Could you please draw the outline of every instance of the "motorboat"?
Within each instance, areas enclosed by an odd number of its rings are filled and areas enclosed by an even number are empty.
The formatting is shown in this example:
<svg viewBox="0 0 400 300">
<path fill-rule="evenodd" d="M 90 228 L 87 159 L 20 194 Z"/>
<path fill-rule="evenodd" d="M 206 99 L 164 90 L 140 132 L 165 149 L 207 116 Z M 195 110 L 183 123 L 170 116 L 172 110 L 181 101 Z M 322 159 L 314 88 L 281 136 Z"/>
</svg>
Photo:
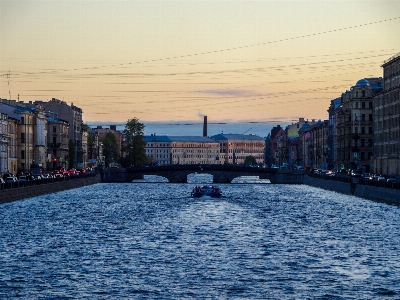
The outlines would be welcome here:
<svg viewBox="0 0 400 300">
<path fill-rule="evenodd" d="M 207 196 L 215 198 L 221 197 L 222 193 L 221 189 L 217 186 L 209 185 L 211 186 L 195 186 L 192 191 L 191 194 L 192 197 L 197 197 Z"/>
</svg>

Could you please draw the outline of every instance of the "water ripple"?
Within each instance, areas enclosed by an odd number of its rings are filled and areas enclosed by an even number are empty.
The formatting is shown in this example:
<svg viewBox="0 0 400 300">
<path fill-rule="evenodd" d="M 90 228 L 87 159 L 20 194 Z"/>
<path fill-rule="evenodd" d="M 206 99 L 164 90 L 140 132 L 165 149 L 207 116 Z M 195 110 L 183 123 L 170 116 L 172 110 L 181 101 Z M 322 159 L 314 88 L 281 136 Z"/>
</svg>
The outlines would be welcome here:
<svg viewBox="0 0 400 300">
<path fill-rule="evenodd" d="M 400 260 L 398 256 L 400 220 L 398 207 L 373 202 L 305 186 L 267 185 L 221 185 L 225 196 L 220 199 L 194 199 L 189 197 L 191 186 L 184 184 L 101 184 L 0 205 L 0 298 L 42 298 L 73 299 L 80 298 L 113 299 L 117 298 L 186 299 L 195 298 L 252 299 L 397 299 L 400 294 L 399 274 Z"/>
</svg>

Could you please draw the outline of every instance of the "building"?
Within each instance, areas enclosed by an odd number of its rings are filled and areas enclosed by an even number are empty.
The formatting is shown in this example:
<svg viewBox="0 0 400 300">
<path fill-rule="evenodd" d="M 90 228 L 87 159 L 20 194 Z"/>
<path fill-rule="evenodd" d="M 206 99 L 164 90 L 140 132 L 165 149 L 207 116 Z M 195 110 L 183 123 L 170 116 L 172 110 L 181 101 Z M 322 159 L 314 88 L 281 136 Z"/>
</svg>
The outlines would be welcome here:
<svg viewBox="0 0 400 300">
<path fill-rule="evenodd" d="M 54 113 L 54 117 L 67 121 L 69 124 L 69 137 L 73 142 L 75 146 L 75 154 L 74 161 L 76 165 L 82 164 L 83 162 L 84 152 L 87 150 L 82 147 L 83 132 L 82 128 L 83 122 L 83 116 L 82 109 L 73 105 L 72 102 L 70 106 L 64 101 L 53 98 L 49 101 L 36 101 L 32 104 L 39 104 L 45 108 L 45 110 Z"/>
<path fill-rule="evenodd" d="M 272 128 L 270 137 L 269 142 L 269 154 L 270 152 L 269 159 L 272 167 L 273 166 L 280 166 L 283 161 L 283 157 L 281 157 L 282 153 L 279 150 L 282 143 L 279 143 L 279 148 L 278 146 L 278 142 L 282 140 L 284 138 L 286 138 L 286 134 L 284 129 L 279 125 L 277 126 Z"/>
<path fill-rule="evenodd" d="M 373 162 L 373 172 L 390 176 L 400 176 L 400 52 L 398 54 L 386 60 L 382 66 L 383 70 L 383 89 L 381 93 L 375 96 L 373 100 L 374 106 L 373 115 L 374 113 L 374 124 L 373 122 L 374 133 L 373 137 L 374 141 L 374 146 L 373 151 L 374 155 Z"/>
<path fill-rule="evenodd" d="M 110 125 L 110 127 L 108 128 L 104 128 L 101 126 L 97 126 L 97 128 L 94 128 L 94 130 L 97 134 L 98 139 L 99 141 L 103 140 L 106 136 L 106 135 L 110 133 L 113 134 L 117 142 L 118 154 L 119 157 L 122 157 L 123 139 L 124 141 L 123 135 L 124 134 L 119 131 L 117 131 L 116 126 L 117 125 Z"/>
<path fill-rule="evenodd" d="M 233 134 L 224 134 L 223 133 L 209 137 L 213 140 L 219 143 L 219 159 L 221 163 L 226 164 L 244 164 L 246 157 L 251 156 L 255 158 L 257 164 L 263 164 L 264 162 L 265 145 L 266 143 L 264 138 L 255 135 Z"/>
<path fill-rule="evenodd" d="M 336 110 L 337 132 L 337 157 L 339 168 L 352 169 L 358 169 L 362 168 L 368 173 L 371 169 L 373 146 L 373 98 L 382 91 L 382 78 L 367 78 L 359 80 L 350 90 L 343 93 L 341 97 L 341 106 Z"/>
<path fill-rule="evenodd" d="M 152 164 L 160 165 L 179 164 L 219 164 L 219 143 L 207 137 L 197 136 L 159 136 L 153 135 L 145 137 L 146 146 L 145 149 L 147 155 Z"/>
<path fill-rule="evenodd" d="M 69 158 L 69 139 L 70 125 L 68 121 L 60 119 L 61 118 L 54 117 L 54 113 L 50 112 L 47 112 L 48 124 L 47 146 L 48 150 L 47 165 L 47 169 L 50 170 L 60 168 L 58 167 L 68 168 Z"/>
<path fill-rule="evenodd" d="M 341 103 L 341 97 L 331 100 L 331 103 L 328 109 L 329 120 L 328 121 L 327 145 L 327 159 L 328 169 L 333 169 L 340 170 L 338 163 L 337 156 L 338 158 L 337 151 L 337 125 L 336 110 L 340 107 Z"/>
<path fill-rule="evenodd" d="M 310 128 L 310 136 L 311 140 L 308 146 L 312 148 L 311 154 L 312 156 L 311 160 L 313 161 L 312 167 L 318 169 L 328 169 L 327 159 L 328 149 L 328 120 L 320 120 L 314 123 Z"/>
<path fill-rule="evenodd" d="M 10 136 L 8 133 L 8 125 L 9 121 L 8 119 L 8 115 L 1 113 L 0 114 L 0 174 L 3 174 L 8 172 L 8 152 L 10 140 Z"/>
<path fill-rule="evenodd" d="M 286 149 L 284 150 L 281 149 L 278 156 L 285 157 L 286 161 L 283 163 L 287 163 L 287 166 L 291 168 L 304 167 L 303 159 L 301 157 L 301 153 L 300 149 L 302 149 L 300 142 L 299 133 L 300 129 L 302 129 L 305 124 L 310 125 L 309 121 L 299 117 L 299 121 L 290 125 L 285 128 L 286 144 Z M 311 124 L 314 124 L 315 120 L 312 120 Z M 282 147 L 283 143 L 281 141 L 280 146 Z M 280 137 L 278 141 L 282 139 Z"/>
<path fill-rule="evenodd" d="M 172 153 L 172 141 L 166 136 L 160 136 L 153 134 L 150 136 L 145 136 L 145 140 L 146 144 L 145 149 L 146 154 L 149 158 L 149 160 L 152 164 L 159 165 L 169 165 L 173 164 Z"/>
<path fill-rule="evenodd" d="M 47 120 L 43 106 L 38 105 L 28 105 L 21 101 L 1 99 L 0 104 L 0 112 L 8 117 L 7 135 L 9 136 L 8 146 L 8 154 L 6 157 L 8 161 L 8 170 L 13 173 L 29 171 L 32 164 L 36 164 L 42 167 L 46 165 L 47 151 L 46 139 L 47 131 Z"/>
</svg>

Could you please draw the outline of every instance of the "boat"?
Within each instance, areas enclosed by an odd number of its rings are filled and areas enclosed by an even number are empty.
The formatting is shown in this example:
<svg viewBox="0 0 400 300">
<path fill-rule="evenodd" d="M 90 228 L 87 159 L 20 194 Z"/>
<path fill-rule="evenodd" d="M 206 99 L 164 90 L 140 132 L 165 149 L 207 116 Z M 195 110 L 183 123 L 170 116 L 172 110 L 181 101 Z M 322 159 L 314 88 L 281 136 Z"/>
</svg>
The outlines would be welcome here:
<svg viewBox="0 0 400 300">
<path fill-rule="evenodd" d="M 215 198 L 221 197 L 222 193 L 221 189 L 217 186 L 209 185 L 211 186 L 195 186 L 192 191 L 191 194 L 192 197 L 196 197 L 196 198 L 204 196 L 207 196 Z"/>
</svg>

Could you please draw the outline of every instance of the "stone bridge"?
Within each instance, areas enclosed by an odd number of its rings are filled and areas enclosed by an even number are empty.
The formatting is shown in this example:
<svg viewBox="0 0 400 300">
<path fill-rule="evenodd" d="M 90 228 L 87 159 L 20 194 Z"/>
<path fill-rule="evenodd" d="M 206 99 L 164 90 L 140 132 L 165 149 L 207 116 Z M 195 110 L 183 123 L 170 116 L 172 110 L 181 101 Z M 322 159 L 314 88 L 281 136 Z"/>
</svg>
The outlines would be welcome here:
<svg viewBox="0 0 400 300">
<path fill-rule="evenodd" d="M 233 179 L 243 176 L 257 176 L 261 179 L 269 179 L 271 183 L 282 184 L 303 184 L 304 172 L 302 171 L 268 168 L 257 168 L 234 165 L 170 165 L 165 166 L 146 167 L 123 169 L 125 168 L 106 168 L 101 171 L 101 176 L 102 182 L 131 182 L 136 179 L 143 179 L 145 175 L 155 175 L 165 177 L 171 183 L 187 183 L 187 176 L 190 174 L 209 174 L 213 176 L 213 183 L 231 183 Z"/>
</svg>

